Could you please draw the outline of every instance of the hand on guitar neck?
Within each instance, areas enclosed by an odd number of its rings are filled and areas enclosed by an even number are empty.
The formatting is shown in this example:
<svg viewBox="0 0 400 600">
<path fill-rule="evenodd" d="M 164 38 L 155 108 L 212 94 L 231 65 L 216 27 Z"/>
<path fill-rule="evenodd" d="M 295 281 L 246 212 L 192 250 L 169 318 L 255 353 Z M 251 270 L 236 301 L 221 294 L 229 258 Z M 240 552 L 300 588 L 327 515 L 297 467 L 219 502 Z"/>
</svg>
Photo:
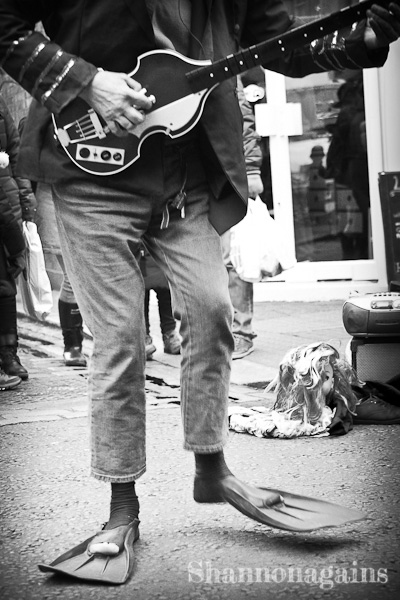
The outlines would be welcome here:
<svg viewBox="0 0 400 600">
<path fill-rule="evenodd" d="M 365 33 L 365 42 L 369 49 L 375 49 L 386 46 L 395 41 L 400 37 L 400 0 L 395 0 L 389 4 L 387 9 L 375 4 L 366 13 L 368 20 L 368 26 Z"/>
<path fill-rule="evenodd" d="M 79 94 L 105 121 L 110 132 L 120 137 L 133 131 L 137 125 L 142 123 L 145 118 L 145 112 L 149 110 L 155 102 L 155 97 L 146 95 L 147 90 L 139 83 L 126 74 L 122 73 L 99 70 L 89 85 Z"/>
</svg>

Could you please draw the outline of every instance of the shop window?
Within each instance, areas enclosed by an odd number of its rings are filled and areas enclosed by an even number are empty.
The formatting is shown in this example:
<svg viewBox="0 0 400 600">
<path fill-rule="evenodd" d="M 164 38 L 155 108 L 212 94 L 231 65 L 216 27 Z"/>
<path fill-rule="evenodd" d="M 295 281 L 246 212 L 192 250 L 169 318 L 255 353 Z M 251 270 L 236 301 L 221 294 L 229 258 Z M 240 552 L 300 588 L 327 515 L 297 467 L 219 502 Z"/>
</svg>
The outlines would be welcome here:
<svg viewBox="0 0 400 600">
<path fill-rule="evenodd" d="M 290 138 L 290 148 L 296 254 L 298 261 L 330 261 L 372 258 L 372 243 L 370 234 L 369 211 L 370 203 L 369 192 L 363 83 L 362 72 L 348 71 L 315 74 L 302 79 L 286 78 L 287 102 L 300 103 L 302 108 L 303 135 Z M 296 17 L 317 18 L 354 3 L 344 0 L 308 0 L 304 1 L 286 0 L 285 4 L 289 12 Z"/>
</svg>

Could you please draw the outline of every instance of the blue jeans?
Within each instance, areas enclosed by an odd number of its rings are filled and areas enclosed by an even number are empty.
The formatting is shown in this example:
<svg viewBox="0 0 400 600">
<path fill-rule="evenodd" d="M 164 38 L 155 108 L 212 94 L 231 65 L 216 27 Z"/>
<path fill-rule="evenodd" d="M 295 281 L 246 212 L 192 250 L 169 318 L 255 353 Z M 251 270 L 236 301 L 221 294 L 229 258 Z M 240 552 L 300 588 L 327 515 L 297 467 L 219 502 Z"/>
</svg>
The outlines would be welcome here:
<svg viewBox="0 0 400 600">
<path fill-rule="evenodd" d="M 253 283 L 244 281 L 239 277 L 230 260 L 230 240 L 231 234 L 228 230 L 222 236 L 223 257 L 225 265 L 228 271 L 229 281 L 229 289 L 231 301 L 234 309 L 233 332 L 234 334 L 247 339 L 252 340 L 256 335 L 253 330 L 252 323 L 254 311 L 253 290 Z"/>
<path fill-rule="evenodd" d="M 65 182 L 55 185 L 53 191 L 64 259 L 84 319 L 95 339 L 89 370 L 89 389 L 91 424 L 92 475 L 103 481 L 126 482 L 136 479 L 145 472 L 145 363 L 144 283 L 139 264 L 141 239 L 162 268 L 171 286 L 173 305 L 181 319 L 180 332 L 182 339 L 181 382 L 181 406 L 184 434 L 184 448 L 195 452 L 210 453 L 221 450 L 226 442 L 228 433 L 227 411 L 233 340 L 231 331 L 232 309 L 229 295 L 227 273 L 223 263 L 220 237 L 208 220 L 209 187 L 195 146 L 165 146 L 163 158 L 164 176 L 157 182 L 160 194 L 151 196 L 123 191 L 114 186 L 112 176 L 107 179 L 107 188 L 100 180 Z M 184 219 L 180 210 L 170 208 L 169 227 L 161 229 L 160 225 L 167 203 L 176 196 L 183 184 L 182 164 L 186 174 L 186 202 Z"/>
</svg>

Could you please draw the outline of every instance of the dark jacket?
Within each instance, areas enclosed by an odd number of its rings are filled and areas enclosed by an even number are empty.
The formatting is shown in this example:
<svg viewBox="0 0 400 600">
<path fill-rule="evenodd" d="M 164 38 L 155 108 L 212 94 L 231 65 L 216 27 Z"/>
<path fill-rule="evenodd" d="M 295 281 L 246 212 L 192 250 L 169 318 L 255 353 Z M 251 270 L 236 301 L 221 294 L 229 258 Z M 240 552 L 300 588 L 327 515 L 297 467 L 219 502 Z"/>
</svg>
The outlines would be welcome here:
<svg viewBox="0 0 400 600">
<path fill-rule="evenodd" d="M 0 0 L 0 56 L 5 70 L 35 97 L 24 132 L 20 166 L 22 173 L 34 180 L 40 179 L 50 182 L 73 176 L 89 177 L 72 164 L 55 141 L 49 112 L 57 113 L 77 96 L 96 74 L 96 66 L 115 71 L 132 72 L 140 54 L 157 48 L 145 0 L 113 0 L 111 9 L 109 0 Z M 244 215 L 247 198 L 247 183 L 243 157 L 242 120 L 235 89 L 236 81 L 234 77 L 218 85 L 207 100 L 201 120 L 201 128 L 204 133 L 202 144 L 210 185 L 216 200 L 210 204 L 210 220 L 219 231 L 229 228 Z M 216 0 L 212 3 L 208 0 L 207 4 L 212 5 L 210 17 L 212 22 L 214 56 L 209 58 L 217 60 L 237 51 L 241 47 L 248 47 L 287 30 L 292 24 L 281 0 Z M 157 160 L 160 152 L 160 136 L 151 136 L 144 144 L 142 157 L 125 171 L 113 176 L 113 184 L 150 193 L 154 170 L 161 169 L 161 161 Z M 268 68 L 296 77 L 333 68 L 329 58 L 330 46 L 327 40 L 315 61 L 309 44 L 268 64 Z M 345 51 L 336 49 L 343 68 L 379 66 L 386 60 L 387 49 L 369 54 L 361 41 L 364 29 L 362 25 L 349 35 Z M 51 43 L 38 32 L 31 33 L 37 21 L 42 21 Z"/>
<path fill-rule="evenodd" d="M 0 151 L 6 153 L 9 162 L 8 166 L 0 167 L 0 297 L 15 295 L 15 285 L 12 277 L 17 274 L 22 264 L 25 247 L 21 225 L 23 220 L 29 220 L 33 219 L 36 202 L 29 181 L 14 176 L 19 152 L 19 136 L 18 131 L 2 97 L 0 95 Z"/>
</svg>

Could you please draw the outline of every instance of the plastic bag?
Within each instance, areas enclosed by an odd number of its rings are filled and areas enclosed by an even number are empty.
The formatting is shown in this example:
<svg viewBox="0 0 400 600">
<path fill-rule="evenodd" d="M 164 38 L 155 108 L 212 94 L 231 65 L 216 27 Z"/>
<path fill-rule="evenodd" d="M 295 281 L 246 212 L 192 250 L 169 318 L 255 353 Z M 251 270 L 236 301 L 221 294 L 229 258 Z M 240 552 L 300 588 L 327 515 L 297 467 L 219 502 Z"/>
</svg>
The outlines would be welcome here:
<svg viewBox="0 0 400 600">
<path fill-rule="evenodd" d="M 36 224 L 26 220 L 23 224 L 23 233 L 26 245 L 26 280 L 22 273 L 19 277 L 19 286 L 23 307 L 26 314 L 43 322 L 51 312 L 53 305 L 53 301 L 50 281 L 45 268 L 45 263 L 41 241 L 38 233 Z"/>
<path fill-rule="evenodd" d="M 247 214 L 238 224 L 231 228 L 230 259 L 234 268 L 242 280 L 250 282 L 259 282 L 265 277 L 272 277 L 296 264 L 296 259 L 294 255 L 286 246 L 284 236 L 275 221 L 271 216 L 266 206 L 258 196 L 255 200 L 249 199 Z"/>
</svg>

